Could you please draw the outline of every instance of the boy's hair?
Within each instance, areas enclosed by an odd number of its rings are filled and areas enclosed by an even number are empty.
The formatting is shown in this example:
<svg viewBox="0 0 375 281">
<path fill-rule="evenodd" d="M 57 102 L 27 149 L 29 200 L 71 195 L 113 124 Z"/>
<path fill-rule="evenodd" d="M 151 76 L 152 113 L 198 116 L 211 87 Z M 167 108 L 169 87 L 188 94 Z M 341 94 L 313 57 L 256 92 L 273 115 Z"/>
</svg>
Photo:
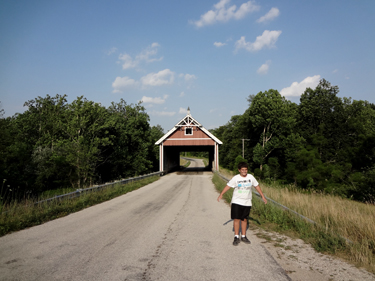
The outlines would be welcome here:
<svg viewBox="0 0 375 281">
<path fill-rule="evenodd" d="M 240 162 L 238 165 L 238 170 L 240 170 L 242 168 L 248 168 L 248 164 L 245 162 Z"/>
</svg>

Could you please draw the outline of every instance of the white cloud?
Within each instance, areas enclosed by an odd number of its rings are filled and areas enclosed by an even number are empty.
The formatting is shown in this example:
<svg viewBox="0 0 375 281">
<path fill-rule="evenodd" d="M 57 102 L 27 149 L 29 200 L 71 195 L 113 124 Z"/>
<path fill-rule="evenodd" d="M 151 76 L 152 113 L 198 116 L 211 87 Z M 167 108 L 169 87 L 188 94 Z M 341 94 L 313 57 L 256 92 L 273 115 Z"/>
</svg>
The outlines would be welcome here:
<svg viewBox="0 0 375 281">
<path fill-rule="evenodd" d="M 158 49 L 160 46 L 157 42 L 153 43 L 148 47 L 142 51 L 137 55 L 136 55 L 134 59 L 128 54 L 127 53 L 121 54 L 119 56 L 119 60 L 122 61 L 122 65 L 123 69 L 135 68 L 136 67 L 142 62 L 151 63 L 149 62 L 160 61 L 164 58 L 162 57 L 156 58 L 153 56 L 157 56 Z"/>
<path fill-rule="evenodd" d="M 198 78 L 194 75 L 190 74 L 185 74 L 184 77 L 185 81 L 188 81 L 193 80 Z"/>
<path fill-rule="evenodd" d="M 141 78 L 141 83 L 145 86 L 159 86 L 169 84 L 173 84 L 174 80 L 174 75 L 175 73 L 168 69 L 164 69 L 166 70 L 159 71 L 158 73 L 151 73 Z"/>
<path fill-rule="evenodd" d="M 112 84 L 113 89 L 114 87 L 113 93 L 122 93 L 125 89 L 130 87 L 135 86 L 139 83 L 133 79 L 130 78 L 126 76 L 124 77 L 116 77 L 115 81 Z"/>
<path fill-rule="evenodd" d="M 214 42 L 214 46 L 219 47 L 221 47 L 228 44 L 225 43 L 217 42 Z"/>
<path fill-rule="evenodd" d="M 123 92 L 123 90 L 130 87 L 137 86 L 141 83 L 144 87 L 147 86 L 160 86 L 168 84 L 173 84 L 174 80 L 174 72 L 170 71 L 169 69 L 165 69 L 165 70 L 160 71 L 157 73 L 151 73 L 144 76 L 139 80 L 141 81 L 137 81 L 126 76 L 124 77 L 117 77 L 113 83 L 112 82 L 113 91 L 114 93 Z M 147 100 L 149 98 L 145 97 L 143 97 Z M 168 96 L 164 96 L 164 100 L 166 97 Z"/>
<path fill-rule="evenodd" d="M 269 59 L 267 62 L 260 67 L 257 71 L 258 74 L 267 74 L 269 69 L 269 67 L 271 63 L 271 62 Z"/>
<path fill-rule="evenodd" d="M 305 88 L 310 88 L 314 89 L 319 83 L 320 79 L 320 75 L 316 75 L 314 76 L 305 78 L 304 80 L 299 83 L 297 82 L 293 82 L 290 87 L 284 88 L 280 91 L 280 94 L 286 97 L 292 97 L 299 96 L 307 89 Z"/>
<path fill-rule="evenodd" d="M 150 115 L 157 116 L 168 116 L 170 117 L 175 115 L 177 113 L 175 112 L 159 111 L 155 111 L 155 110 L 151 112 L 149 112 Z"/>
<path fill-rule="evenodd" d="M 278 8 L 273 7 L 268 13 L 257 20 L 258 23 L 267 22 L 268 22 L 274 19 L 279 16 L 280 12 Z"/>
<path fill-rule="evenodd" d="M 187 109 L 185 108 L 180 107 L 179 112 L 179 114 L 187 114 Z"/>
<path fill-rule="evenodd" d="M 163 98 L 159 97 L 155 97 L 155 98 L 143 96 L 141 100 L 144 103 L 158 104 L 162 104 L 165 103 L 165 102 L 168 97 L 168 95 L 164 95 Z"/>
<path fill-rule="evenodd" d="M 262 35 L 257 37 L 255 43 L 247 42 L 246 43 L 245 36 L 242 36 L 241 39 L 236 42 L 236 50 L 241 49 L 245 49 L 248 51 L 258 51 L 266 47 L 271 48 L 275 47 L 275 44 L 282 31 L 273 31 L 265 30 Z"/>
<path fill-rule="evenodd" d="M 120 54 L 119 59 L 120 60 L 124 63 L 122 63 L 122 68 L 125 69 L 132 68 L 136 67 L 139 63 L 138 61 L 134 61 L 131 57 L 130 55 L 126 54 Z"/>
<path fill-rule="evenodd" d="M 149 62 L 160 61 L 164 58 L 163 57 L 157 58 L 153 58 L 157 53 L 160 46 L 159 44 L 155 42 L 156 43 L 152 43 L 152 45 L 147 48 L 140 53 L 140 54 L 136 56 L 136 60 L 139 61 L 144 61 Z"/>
<path fill-rule="evenodd" d="M 338 71 L 338 69 L 336 69 L 331 73 L 337 73 Z"/>
<path fill-rule="evenodd" d="M 260 6 L 256 5 L 254 1 L 249 1 L 243 4 L 237 9 L 237 5 L 234 5 L 227 7 L 231 0 L 221 0 L 216 4 L 214 5 L 214 9 L 209 11 L 202 15 L 201 14 L 200 20 L 194 21 L 188 21 L 192 24 L 199 28 L 207 25 L 211 25 L 220 22 L 226 22 L 232 19 L 236 19 L 237 20 L 241 19 L 246 16 L 246 14 L 259 10 Z"/>
<path fill-rule="evenodd" d="M 112 55 L 111 54 L 116 52 L 117 50 L 117 48 L 115 47 L 113 47 L 105 53 L 108 55 Z"/>
<path fill-rule="evenodd" d="M 180 97 L 184 97 L 185 95 L 184 91 L 183 93 L 182 91 L 179 96 Z"/>
</svg>

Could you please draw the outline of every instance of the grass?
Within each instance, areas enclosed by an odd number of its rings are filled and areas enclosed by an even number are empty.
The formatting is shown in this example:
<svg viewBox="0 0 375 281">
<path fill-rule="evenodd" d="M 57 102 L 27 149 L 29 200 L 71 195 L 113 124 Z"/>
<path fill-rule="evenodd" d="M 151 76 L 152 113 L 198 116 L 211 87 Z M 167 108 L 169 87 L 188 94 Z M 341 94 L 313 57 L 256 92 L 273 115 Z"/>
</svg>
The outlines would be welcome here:
<svg viewBox="0 0 375 281">
<path fill-rule="evenodd" d="M 159 179 L 159 175 L 151 177 L 125 184 L 118 184 L 105 189 L 90 193 L 84 194 L 77 198 L 61 200 L 56 200 L 50 203 L 33 204 L 36 202 L 28 199 L 21 202 L 16 202 L 3 206 L 3 211 L 0 215 L 0 236 L 3 236 L 9 233 L 44 223 L 49 221 L 81 210 L 94 205 L 111 199 L 142 187 Z"/>
<path fill-rule="evenodd" d="M 186 168 L 187 167 L 190 165 L 190 161 L 187 160 L 180 157 L 180 166 L 182 166 Z"/>
<path fill-rule="evenodd" d="M 64 188 L 49 190 L 45 191 L 39 195 L 38 200 L 42 200 L 54 197 L 55 196 L 62 195 L 60 194 L 65 194 L 76 191 L 78 189 L 76 188 L 71 187 L 69 188 Z"/>
<path fill-rule="evenodd" d="M 292 187 L 286 188 L 284 187 L 261 184 L 261 189 L 266 196 L 315 221 L 316 225 L 311 224 L 287 211 L 285 211 L 270 203 L 266 205 L 256 196 L 253 196 L 253 207 L 251 213 L 251 219 L 255 225 L 264 229 L 279 232 L 295 238 L 299 238 L 310 244 L 319 252 L 338 256 L 348 261 L 357 266 L 366 268 L 370 272 L 375 273 L 375 206 L 361 203 L 333 196 L 315 193 L 309 194 L 303 193 Z M 216 173 L 213 177 L 213 182 L 220 193 L 226 184 Z M 222 168 L 219 172 L 229 178 L 231 173 Z M 231 193 L 223 198 L 229 203 L 231 199 Z M 343 237 L 349 239 L 352 243 L 348 243 Z"/>
<path fill-rule="evenodd" d="M 209 163 L 208 159 L 204 157 L 192 156 L 185 156 L 188 158 L 199 159 L 203 160 L 204 166 L 208 166 L 208 162 Z M 181 157 L 180 159 L 180 164 L 181 162 Z M 182 157 L 186 157 L 184 156 L 179 156 Z M 190 165 L 190 160 L 189 163 Z M 187 161 L 186 159 L 185 161 Z M 186 165 L 185 167 L 187 167 Z"/>
<path fill-rule="evenodd" d="M 346 247 L 348 251 L 346 257 L 352 262 L 361 266 L 364 266 L 375 273 L 375 206 L 370 204 L 366 204 L 350 200 L 335 196 L 317 193 L 308 194 L 300 192 L 292 186 L 284 188 L 277 185 L 263 185 L 262 183 L 261 187 L 266 196 L 282 204 L 315 221 L 327 233 L 332 233 L 346 238 L 351 241 Z"/>
</svg>

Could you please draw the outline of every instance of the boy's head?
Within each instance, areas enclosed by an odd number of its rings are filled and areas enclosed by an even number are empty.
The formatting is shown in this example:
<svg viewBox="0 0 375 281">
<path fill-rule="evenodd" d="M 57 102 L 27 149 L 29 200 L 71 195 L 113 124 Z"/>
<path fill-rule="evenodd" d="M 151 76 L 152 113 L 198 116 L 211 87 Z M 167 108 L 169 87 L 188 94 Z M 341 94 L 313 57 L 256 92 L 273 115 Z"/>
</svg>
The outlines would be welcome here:
<svg viewBox="0 0 375 281">
<path fill-rule="evenodd" d="M 237 165 L 238 170 L 241 170 L 243 168 L 249 169 L 249 167 L 248 167 L 246 162 L 242 162 L 238 163 L 238 167 Z"/>
<path fill-rule="evenodd" d="M 242 177 L 246 177 L 247 175 L 248 170 L 248 166 L 247 163 L 243 162 L 240 162 L 238 165 L 238 169 L 240 174 Z"/>
<path fill-rule="evenodd" d="M 248 164 L 245 162 L 240 162 L 238 165 L 238 170 L 241 170 L 243 168 L 247 168 L 248 170 Z"/>
</svg>

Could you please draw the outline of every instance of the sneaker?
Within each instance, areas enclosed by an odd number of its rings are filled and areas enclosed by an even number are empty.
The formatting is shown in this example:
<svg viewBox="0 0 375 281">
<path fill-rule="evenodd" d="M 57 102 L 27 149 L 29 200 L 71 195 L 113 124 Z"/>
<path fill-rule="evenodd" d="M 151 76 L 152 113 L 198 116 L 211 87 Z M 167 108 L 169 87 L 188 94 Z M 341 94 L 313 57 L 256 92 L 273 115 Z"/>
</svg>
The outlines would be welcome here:
<svg viewBox="0 0 375 281">
<path fill-rule="evenodd" d="M 234 237 L 233 245 L 236 246 L 240 243 L 240 239 L 236 237 Z"/>
<path fill-rule="evenodd" d="M 248 241 L 248 239 L 245 235 L 245 237 L 241 237 L 241 241 L 247 244 L 250 244 L 251 243 L 249 239 Z"/>
</svg>

